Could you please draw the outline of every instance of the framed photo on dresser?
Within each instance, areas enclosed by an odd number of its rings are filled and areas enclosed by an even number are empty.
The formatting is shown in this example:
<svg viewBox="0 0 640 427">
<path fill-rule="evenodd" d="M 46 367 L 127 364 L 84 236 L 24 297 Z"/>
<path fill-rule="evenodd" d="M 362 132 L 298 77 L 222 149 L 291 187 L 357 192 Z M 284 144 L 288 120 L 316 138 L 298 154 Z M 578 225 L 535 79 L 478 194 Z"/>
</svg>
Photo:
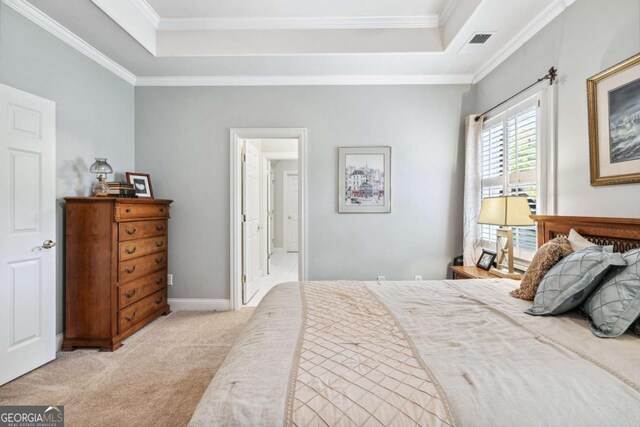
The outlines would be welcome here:
<svg viewBox="0 0 640 427">
<path fill-rule="evenodd" d="M 135 190 L 136 196 L 143 198 L 154 198 L 150 175 L 145 173 L 126 172 L 126 176 L 127 182 L 133 185 Z"/>
<path fill-rule="evenodd" d="M 623 184 L 640 182 L 640 53 L 588 79 L 587 85 L 591 180 L 592 186 Z"/>
</svg>

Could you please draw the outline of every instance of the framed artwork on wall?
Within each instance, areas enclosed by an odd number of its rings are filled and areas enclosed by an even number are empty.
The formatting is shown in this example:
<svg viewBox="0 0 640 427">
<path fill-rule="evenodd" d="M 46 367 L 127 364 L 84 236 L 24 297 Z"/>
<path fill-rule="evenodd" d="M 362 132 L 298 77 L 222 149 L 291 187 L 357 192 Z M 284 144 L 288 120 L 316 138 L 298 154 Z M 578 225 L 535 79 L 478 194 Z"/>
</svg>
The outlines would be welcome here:
<svg viewBox="0 0 640 427">
<path fill-rule="evenodd" d="M 640 182 L 640 53 L 592 77 L 587 80 L 588 113 L 589 127 L 591 185 L 596 186 L 635 183 Z"/>
<path fill-rule="evenodd" d="M 338 147 L 338 213 L 389 213 L 391 209 L 391 146 L 382 146 L 380 147 Z"/>
<path fill-rule="evenodd" d="M 150 175 L 145 173 L 126 172 L 126 178 L 128 182 L 134 186 L 135 192 L 137 197 L 146 198 L 154 198 L 151 181 Z"/>
</svg>

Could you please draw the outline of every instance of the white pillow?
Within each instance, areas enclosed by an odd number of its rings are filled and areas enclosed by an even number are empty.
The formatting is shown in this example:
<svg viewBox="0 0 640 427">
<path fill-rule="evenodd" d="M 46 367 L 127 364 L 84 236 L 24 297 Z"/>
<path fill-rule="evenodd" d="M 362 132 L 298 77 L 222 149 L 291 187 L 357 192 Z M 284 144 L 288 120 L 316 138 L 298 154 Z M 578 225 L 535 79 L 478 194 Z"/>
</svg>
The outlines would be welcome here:
<svg viewBox="0 0 640 427">
<path fill-rule="evenodd" d="M 597 246 L 597 245 L 589 241 L 573 229 L 571 229 L 568 238 L 570 244 L 574 252 L 580 251 L 589 247 Z"/>
</svg>

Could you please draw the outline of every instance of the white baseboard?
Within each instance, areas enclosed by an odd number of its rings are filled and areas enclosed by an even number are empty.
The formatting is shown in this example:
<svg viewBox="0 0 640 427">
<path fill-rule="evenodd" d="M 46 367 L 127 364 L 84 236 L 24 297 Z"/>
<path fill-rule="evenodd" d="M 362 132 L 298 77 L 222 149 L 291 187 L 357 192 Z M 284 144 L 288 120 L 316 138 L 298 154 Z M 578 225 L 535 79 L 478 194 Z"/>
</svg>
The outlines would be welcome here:
<svg viewBox="0 0 640 427">
<path fill-rule="evenodd" d="M 62 348 L 64 335 L 65 334 L 61 333 L 56 336 L 56 351 L 60 351 Z"/>
<path fill-rule="evenodd" d="M 274 247 L 275 248 L 271 248 L 273 249 L 273 253 L 282 253 L 286 252 L 284 248 L 280 248 Z"/>
<path fill-rule="evenodd" d="M 230 308 L 230 301 L 227 299 L 216 299 L 194 298 L 169 298 L 168 301 L 172 311 L 228 311 Z"/>
</svg>

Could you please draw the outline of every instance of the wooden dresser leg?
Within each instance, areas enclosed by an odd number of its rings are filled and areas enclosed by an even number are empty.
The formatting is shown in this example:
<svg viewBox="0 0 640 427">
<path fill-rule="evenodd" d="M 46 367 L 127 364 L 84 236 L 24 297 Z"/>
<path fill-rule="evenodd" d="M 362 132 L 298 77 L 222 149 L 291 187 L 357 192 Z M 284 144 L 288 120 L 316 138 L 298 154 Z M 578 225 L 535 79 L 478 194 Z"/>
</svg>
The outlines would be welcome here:
<svg viewBox="0 0 640 427">
<path fill-rule="evenodd" d="M 120 342 L 116 343 L 111 346 L 108 346 L 100 347 L 99 351 L 102 352 L 112 352 L 117 350 L 123 346 L 124 345 Z"/>
</svg>

